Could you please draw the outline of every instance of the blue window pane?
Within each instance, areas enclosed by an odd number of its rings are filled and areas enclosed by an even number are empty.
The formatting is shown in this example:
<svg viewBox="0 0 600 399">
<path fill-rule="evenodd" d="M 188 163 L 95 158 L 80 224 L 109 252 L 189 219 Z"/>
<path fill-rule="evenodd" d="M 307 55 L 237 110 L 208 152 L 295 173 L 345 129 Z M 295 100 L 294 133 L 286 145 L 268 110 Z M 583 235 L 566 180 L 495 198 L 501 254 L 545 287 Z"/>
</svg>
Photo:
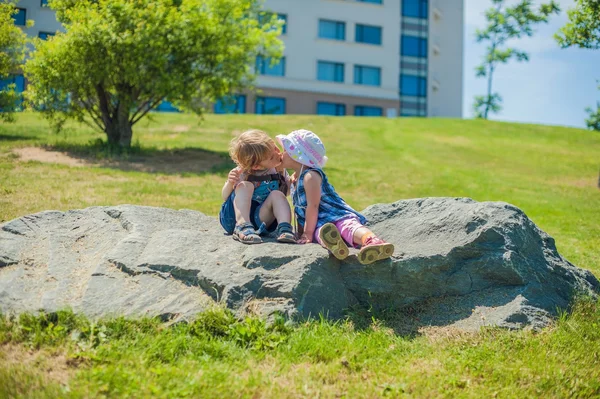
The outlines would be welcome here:
<svg viewBox="0 0 600 399">
<path fill-rule="evenodd" d="M 356 0 L 359 2 L 369 3 L 378 4 L 382 4 L 383 2 L 383 0 Z"/>
<path fill-rule="evenodd" d="M 217 101 L 214 106 L 214 114 L 228 114 L 233 113 L 242 114 L 246 113 L 246 95 L 235 95 L 237 96 L 228 97 Z"/>
<path fill-rule="evenodd" d="M 381 45 L 382 35 L 382 31 L 381 27 L 357 24 L 355 34 L 355 41 L 357 42 L 370 44 Z"/>
<path fill-rule="evenodd" d="M 23 75 L 15 75 L 8 78 L 1 80 L 0 81 L 0 90 L 2 90 L 6 89 L 8 85 L 12 84 L 16 84 L 15 85 L 14 91 L 17 93 L 22 93 L 25 89 L 25 80 Z"/>
<path fill-rule="evenodd" d="M 344 22 L 325 20 L 319 20 L 319 37 L 322 38 L 338 40 L 345 40 L 345 24 Z"/>
<path fill-rule="evenodd" d="M 426 79 L 423 77 L 408 75 L 401 75 L 400 84 L 400 89 L 401 95 L 412 96 L 418 96 L 425 97 L 427 94 L 427 90 Z"/>
<path fill-rule="evenodd" d="M 345 104 L 334 103 L 324 102 L 317 102 L 317 115 L 325 115 L 342 116 L 346 114 L 346 108 Z"/>
<path fill-rule="evenodd" d="M 381 69 L 377 67 L 373 67 L 361 66 L 355 65 L 354 70 L 354 84 L 360 84 L 376 86 L 380 86 L 381 82 Z"/>
<path fill-rule="evenodd" d="M 155 111 L 162 112 L 179 112 L 181 111 L 172 104 L 172 103 L 166 101 L 162 101 L 155 109 Z"/>
<path fill-rule="evenodd" d="M 403 16 L 419 18 L 428 19 L 428 0 L 402 0 L 402 14 Z"/>
<path fill-rule="evenodd" d="M 406 56 L 423 57 L 427 57 L 427 39 L 413 36 L 402 35 L 401 42 L 401 55 Z"/>
<path fill-rule="evenodd" d="M 26 9 L 21 8 L 17 8 L 17 13 L 12 15 L 15 25 L 25 26 L 26 24 Z"/>
<path fill-rule="evenodd" d="M 278 20 L 282 21 L 283 22 L 282 29 L 282 34 L 287 34 L 287 14 L 277 14 Z"/>
<path fill-rule="evenodd" d="M 286 101 L 284 98 L 272 97 L 256 97 L 255 112 L 257 114 L 286 114 Z"/>
<path fill-rule="evenodd" d="M 40 6 L 45 7 L 49 6 L 48 5 L 48 0 L 41 0 L 40 2 Z"/>
<path fill-rule="evenodd" d="M 323 61 L 318 61 L 317 70 L 317 79 L 323 81 L 344 82 L 344 64 L 340 63 L 327 62 Z"/>
<path fill-rule="evenodd" d="M 383 111 L 381 107 L 367 106 L 355 106 L 354 111 L 354 115 L 357 116 L 382 116 L 383 112 L 381 111 Z"/>
<path fill-rule="evenodd" d="M 47 40 L 50 37 L 55 36 L 55 33 L 49 32 L 39 32 L 38 35 L 39 38 L 43 40 Z"/>
<path fill-rule="evenodd" d="M 277 64 L 271 66 L 271 57 L 266 57 L 258 56 L 256 60 L 256 72 L 262 75 L 277 76 L 285 76 L 285 57 L 282 57 Z"/>
</svg>

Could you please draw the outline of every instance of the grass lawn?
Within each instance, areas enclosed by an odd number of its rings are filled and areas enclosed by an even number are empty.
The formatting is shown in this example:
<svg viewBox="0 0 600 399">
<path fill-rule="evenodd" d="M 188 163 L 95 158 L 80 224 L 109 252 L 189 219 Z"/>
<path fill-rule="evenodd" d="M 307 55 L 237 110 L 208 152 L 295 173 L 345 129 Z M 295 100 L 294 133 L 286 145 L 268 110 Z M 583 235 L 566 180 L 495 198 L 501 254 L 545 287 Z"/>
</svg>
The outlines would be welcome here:
<svg viewBox="0 0 600 399">
<path fill-rule="evenodd" d="M 429 196 L 464 196 L 480 201 L 505 201 L 520 207 L 538 226 L 555 238 L 559 252 L 574 264 L 600 275 L 600 191 L 597 186 L 600 163 L 600 134 L 573 128 L 447 119 L 401 119 L 301 116 L 209 115 L 203 120 L 183 114 L 158 114 L 134 127 L 134 139 L 140 142 L 125 158 L 106 155 L 96 140 L 104 137 L 84 126 L 69 125 L 64 133 L 54 135 L 36 114 L 18 114 L 17 124 L 0 124 L 0 222 L 48 209 L 67 210 L 96 205 L 134 204 L 195 209 L 216 216 L 221 202 L 220 190 L 230 168 L 226 149 L 233 135 L 253 126 L 274 135 L 300 128 L 312 129 L 323 139 L 330 159 L 325 171 L 340 194 L 358 210 L 374 203 Z M 374 317 L 370 322 L 349 321 L 338 323 L 316 321 L 295 327 L 268 327 L 256 320 L 236 321 L 219 308 L 195 325 L 166 326 L 154 321 L 107 320 L 94 324 L 66 313 L 51 321 L 47 317 L 0 320 L 0 397 L 192 396 L 223 397 L 381 397 L 462 397 L 600 397 L 600 304 L 583 300 L 574 312 L 540 333 L 487 330 L 475 335 L 440 329 L 409 337 L 396 336 L 385 322 Z M 62 150 L 73 165 L 22 160 L 14 153 L 31 154 L 31 146 Z"/>
</svg>

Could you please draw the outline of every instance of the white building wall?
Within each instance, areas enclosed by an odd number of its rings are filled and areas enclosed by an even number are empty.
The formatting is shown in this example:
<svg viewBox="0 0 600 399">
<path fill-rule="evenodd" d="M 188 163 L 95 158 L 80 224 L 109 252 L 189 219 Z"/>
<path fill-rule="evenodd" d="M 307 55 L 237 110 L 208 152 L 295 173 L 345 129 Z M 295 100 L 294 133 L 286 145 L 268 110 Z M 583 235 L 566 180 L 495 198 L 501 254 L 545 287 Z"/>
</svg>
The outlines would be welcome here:
<svg viewBox="0 0 600 399">
<path fill-rule="evenodd" d="M 265 8 L 277 13 L 287 14 L 287 34 L 281 37 L 285 43 L 286 69 L 286 77 L 259 76 L 258 87 L 286 89 L 386 99 L 398 99 L 398 76 L 400 28 L 399 23 L 399 0 L 385 0 L 382 5 L 340 0 L 266 0 Z M 345 63 L 345 78 L 343 83 L 317 81 L 317 64 L 318 60 Z M 318 38 L 319 18 L 346 22 L 346 41 L 341 41 Z M 354 64 L 359 65 L 373 66 L 381 68 L 381 87 L 354 84 Z M 355 27 L 357 23 L 382 27 L 382 45 L 355 43 Z"/>
<path fill-rule="evenodd" d="M 17 5 L 18 8 L 26 8 L 26 19 L 35 21 L 33 27 L 23 29 L 25 33 L 32 37 L 38 37 L 39 32 L 43 32 L 54 33 L 58 31 L 64 31 L 61 24 L 56 19 L 55 12 L 50 8 L 41 6 L 41 0 L 20 0 Z"/>
<path fill-rule="evenodd" d="M 464 56 L 463 41 L 464 19 L 464 0 L 430 0 L 429 17 L 429 36 L 428 101 L 428 116 L 455 117 L 462 117 L 463 76 Z"/>
</svg>

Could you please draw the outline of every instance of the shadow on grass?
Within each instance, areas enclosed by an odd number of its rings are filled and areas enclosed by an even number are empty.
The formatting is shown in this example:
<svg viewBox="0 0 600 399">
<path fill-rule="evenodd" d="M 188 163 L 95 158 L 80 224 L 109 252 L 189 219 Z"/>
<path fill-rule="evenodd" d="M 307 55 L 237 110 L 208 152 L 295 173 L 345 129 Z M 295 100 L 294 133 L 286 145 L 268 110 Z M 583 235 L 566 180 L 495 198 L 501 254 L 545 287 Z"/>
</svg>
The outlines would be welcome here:
<svg viewBox="0 0 600 399">
<path fill-rule="evenodd" d="M 14 135 L 10 135 L 0 133 L 0 141 L 20 141 L 35 140 L 39 138 L 36 136 Z"/>
<path fill-rule="evenodd" d="M 88 144 L 62 143 L 43 147 L 44 151 L 50 153 L 61 153 L 63 162 L 55 159 L 51 161 L 79 166 L 89 166 L 131 171 L 177 175 L 198 175 L 227 173 L 234 165 L 227 152 L 219 152 L 211 151 L 200 148 L 189 147 L 174 149 L 143 148 L 138 144 L 126 149 L 111 147 L 103 141 L 99 140 Z M 43 162 L 43 151 L 35 160 Z"/>
</svg>

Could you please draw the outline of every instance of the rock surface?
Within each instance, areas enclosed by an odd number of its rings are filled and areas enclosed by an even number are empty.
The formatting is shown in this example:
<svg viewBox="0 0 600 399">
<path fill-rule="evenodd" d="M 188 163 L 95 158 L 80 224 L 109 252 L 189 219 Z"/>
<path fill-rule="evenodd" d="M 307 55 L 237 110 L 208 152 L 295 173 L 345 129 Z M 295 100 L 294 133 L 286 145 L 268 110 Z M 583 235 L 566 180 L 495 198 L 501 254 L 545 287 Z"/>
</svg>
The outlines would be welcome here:
<svg viewBox="0 0 600 399">
<path fill-rule="evenodd" d="M 239 314 L 249 311 L 264 315 L 279 311 L 290 317 L 315 316 L 322 312 L 333 318 L 342 317 L 345 310 L 356 306 L 380 310 L 397 310 L 421 326 L 452 326 L 469 330 L 489 325 L 511 328 L 544 327 L 557 313 L 557 309 L 567 309 L 576 293 L 597 294 L 600 289 L 599 281 L 589 272 L 574 266 L 558 254 L 552 238 L 542 231 L 518 208 L 502 202 L 477 202 L 464 198 L 424 198 L 370 206 L 364 211 L 374 232 L 396 245 L 395 257 L 366 266 L 360 265 L 354 255 L 340 262 L 318 245 L 294 245 L 271 242 L 250 246 L 239 243 L 224 235 L 217 220 L 196 211 L 134 206 L 95 207 L 65 212 L 47 211 L 15 219 L 0 226 L 0 313 L 51 311 L 68 308 L 92 317 L 123 315 L 134 316 L 192 317 L 217 299 Z"/>
</svg>

